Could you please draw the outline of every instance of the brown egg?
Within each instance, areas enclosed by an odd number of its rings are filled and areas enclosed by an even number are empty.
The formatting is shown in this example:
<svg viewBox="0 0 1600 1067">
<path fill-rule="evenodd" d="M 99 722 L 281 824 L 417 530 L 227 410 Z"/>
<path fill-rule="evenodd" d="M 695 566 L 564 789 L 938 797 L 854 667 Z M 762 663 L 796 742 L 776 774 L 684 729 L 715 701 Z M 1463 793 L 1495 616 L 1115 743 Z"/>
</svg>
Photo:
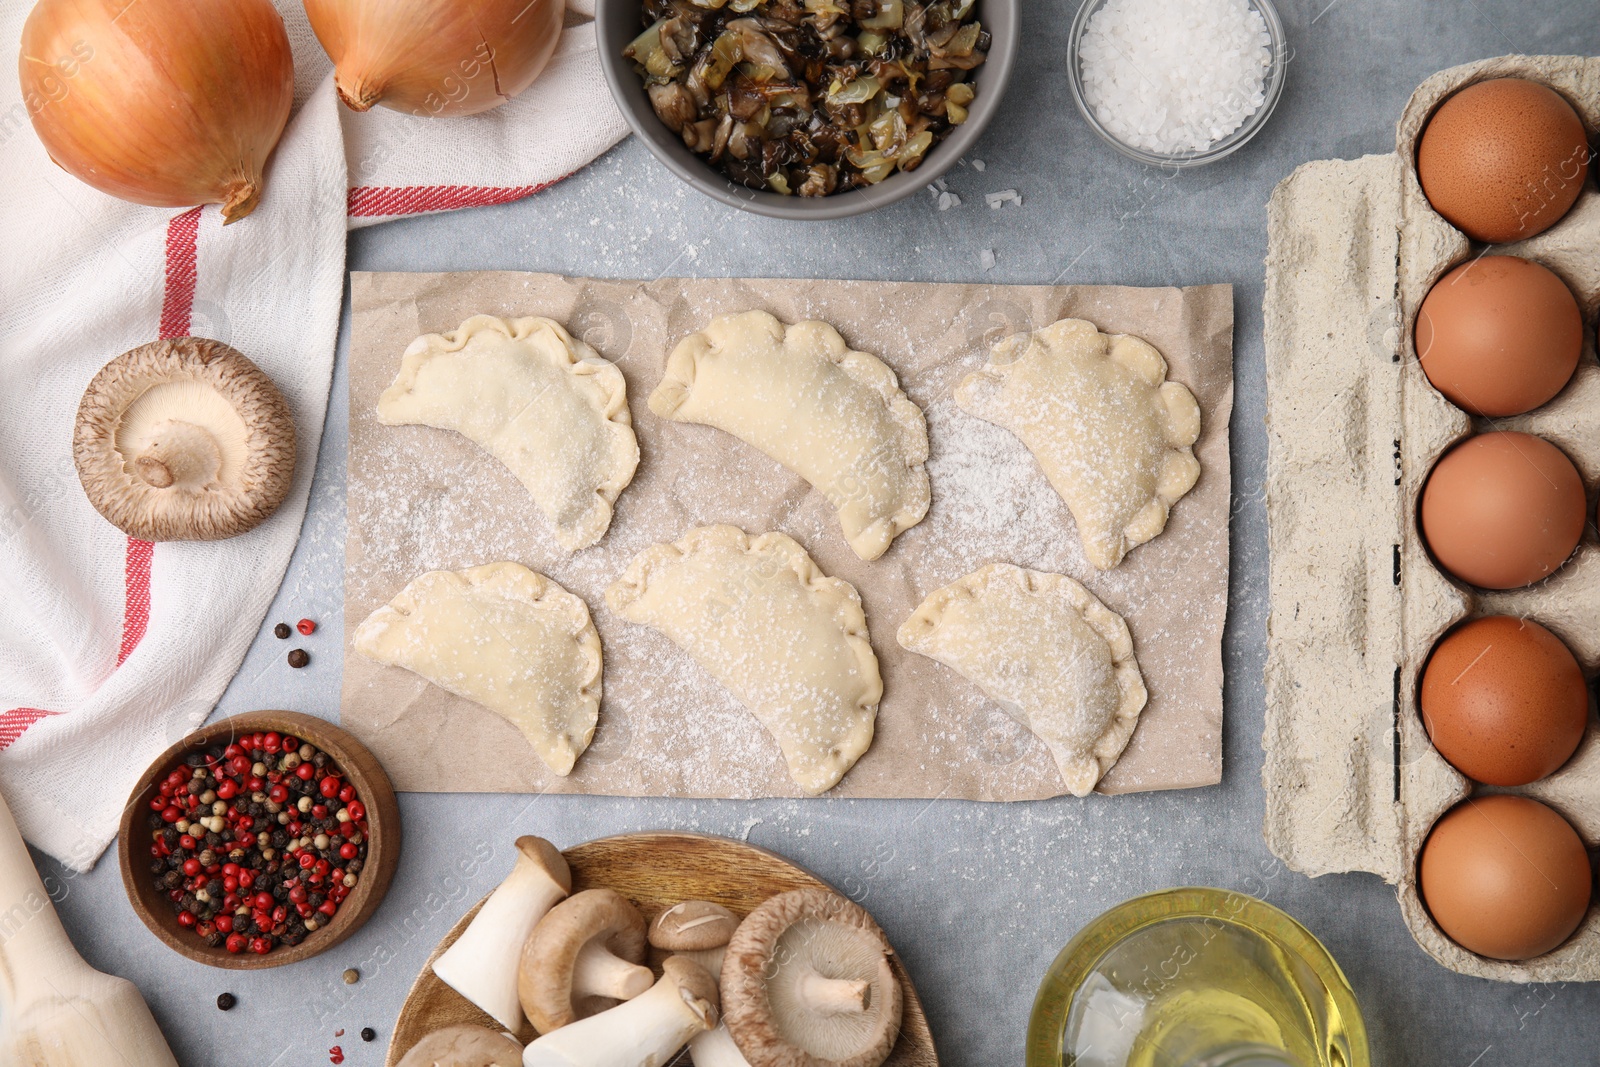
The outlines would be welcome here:
<svg viewBox="0 0 1600 1067">
<path fill-rule="evenodd" d="M 1588 519 L 1583 481 L 1573 463 L 1555 445 L 1529 434 L 1508 431 L 1480 434 L 1451 449 L 1436 465 L 1423 491 L 1420 515 L 1423 536 L 1440 565 L 1452 575 L 1475 586 L 1492 589 L 1514 589 L 1542 579 L 1558 569 L 1577 547 Z"/>
<path fill-rule="evenodd" d="M 1420 306 L 1414 339 L 1421 364 L 1431 383 L 1454 404 L 1476 415 L 1498 417 L 1521 414 L 1548 402 L 1566 385 L 1577 367 L 1583 340 L 1583 320 L 1577 301 L 1564 282 L 1546 267 L 1517 257 L 1487 256 L 1458 266 L 1438 281 Z"/>
<path fill-rule="evenodd" d="M 1513 77 L 1479 82 L 1457 91 L 1437 109 L 1423 132 L 1417 151 L 1417 173 L 1425 194 L 1438 213 L 1475 241 L 1500 243 L 1533 237 L 1558 221 L 1575 202 L 1587 172 L 1589 153 L 1584 126 L 1571 105 L 1560 95 L 1542 84 Z"/>
<path fill-rule="evenodd" d="M 1419 891 L 1435 921 L 1452 940 L 1472 952 L 1495 959 L 1520 960 L 1538 956 L 1559 946 L 1580 924 L 1590 901 L 1593 878 L 1584 845 L 1575 830 L 1559 813 L 1536 801 L 1510 794 L 1470 798 L 1446 813 L 1434 826 L 1422 850 L 1419 866 Z"/>
<path fill-rule="evenodd" d="M 1459 771 L 1478 782 L 1503 786 L 1525 785 L 1551 774 L 1566 762 L 1581 741 L 1588 718 L 1588 691 L 1580 665 L 1565 644 L 1545 627 L 1528 619 L 1493 615 L 1470 621 L 1449 634 L 1436 645 L 1422 677 L 1419 699 L 1423 721 L 1434 747 Z"/>
</svg>

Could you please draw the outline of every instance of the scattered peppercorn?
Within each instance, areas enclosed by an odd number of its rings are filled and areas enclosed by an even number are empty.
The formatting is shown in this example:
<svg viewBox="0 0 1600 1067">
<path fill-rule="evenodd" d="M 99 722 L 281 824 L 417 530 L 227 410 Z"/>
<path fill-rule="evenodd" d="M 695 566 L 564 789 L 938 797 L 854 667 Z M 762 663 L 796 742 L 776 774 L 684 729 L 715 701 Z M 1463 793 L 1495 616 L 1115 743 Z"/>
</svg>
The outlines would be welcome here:
<svg viewBox="0 0 1600 1067">
<path fill-rule="evenodd" d="M 371 1042 L 375 1040 L 376 1034 L 375 1030 L 371 1027 L 364 1027 L 360 1033 L 361 1039 L 365 1042 Z"/>
<path fill-rule="evenodd" d="M 276 638 L 283 640 L 287 640 L 291 634 L 291 629 L 285 622 L 279 622 L 274 627 L 273 632 Z"/>
<path fill-rule="evenodd" d="M 360 975 L 358 970 L 354 968 L 344 970 L 342 978 L 345 984 L 353 985 L 358 982 Z"/>
<path fill-rule="evenodd" d="M 336 1045 L 329 1049 L 330 1062 L 336 1066 L 344 1062 L 344 1053 L 340 1046 Z"/>
<path fill-rule="evenodd" d="M 297 648 L 288 652 L 287 661 L 290 667 L 298 669 L 307 666 L 311 659 L 305 650 Z"/>
<path fill-rule="evenodd" d="M 312 620 L 308 618 L 301 618 L 296 625 L 296 628 L 302 636 L 310 636 L 316 629 L 316 623 Z"/>
<path fill-rule="evenodd" d="M 151 877 L 172 904 L 178 923 L 207 944 L 235 953 L 267 954 L 277 945 L 295 946 L 330 920 L 358 881 L 367 846 L 366 808 L 335 762 L 302 740 L 273 731 L 239 737 L 231 744 L 202 752 L 197 765 L 189 757 L 159 780 L 149 806 Z M 287 803 L 289 787 L 330 800 L 325 805 L 302 796 L 303 806 Z M 235 1006 L 232 994 L 217 998 L 222 1011 Z"/>
<path fill-rule="evenodd" d="M 237 998 L 232 993 L 224 992 L 217 997 L 216 1003 L 218 1008 L 223 1011 L 228 1011 L 237 1005 Z"/>
</svg>

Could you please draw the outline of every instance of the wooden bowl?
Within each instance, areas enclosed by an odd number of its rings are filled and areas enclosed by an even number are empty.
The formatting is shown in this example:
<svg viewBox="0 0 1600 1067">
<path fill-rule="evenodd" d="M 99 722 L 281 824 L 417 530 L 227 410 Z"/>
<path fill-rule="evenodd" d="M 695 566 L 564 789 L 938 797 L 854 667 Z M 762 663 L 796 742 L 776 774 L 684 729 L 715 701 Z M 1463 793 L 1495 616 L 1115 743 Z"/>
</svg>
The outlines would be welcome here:
<svg viewBox="0 0 1600 1067">
<path fill-rule="evenodd" d="M 666 908 L 688 899 L 707 900 L 724 905 L 741 918 L 771 896 L 794 889 L 833 887 L 779 855 L 747 843 L 710 835 L 662 831 L 625 834 L 584 843 L 563 852 L 571 869 L 574 892 L 601 887 L 614 889 L 635 904 L 648 922 Z M 438 943 L 413 985 L 402 1008 L 387 1050 L 386 1067 L 394 1067 L 424 1035 L 446 1026 L 472 1024 L 500 1030 L 499 1024 L 434 975 L 431 965 L 459 938 L 483 904 L 475 904 Z M 883 1067 L 939 1067 L 935 1046 L 919 996 L 897 953 L 889 961 L 903 992 L 901 1034 Z M 526 1019 L 517 1039 L 525 1045 L 537 1036 Z M 665 954 L 652 948 L 649 963 L 658 974 Z"/>
<path fill-rule="evenodd" d="M 232 717 L 207 725 L 168 749 L 146 769 L 125 808 L 119 830 L 119 861 L 124 886 L 135 913 L 158 939 L 187 958 L 216 967 L 243 970 L 272 968 L 298 962 L 333 948 L 361 927 L 381 903 L 398 865 L 401 842 L 399 811 L 394 788 L 378 761 L 351 734 L 324 720 L 292 711 L 260 711 Z M 230 953 L 222 946 L 211 947 L 192 931 L 181 927 L 165 893 L 155 886 L 148 864 L 148 804 L 166 773 L 192 753 L 217 745 L 225 746 L 238 736 L 271 730 L 299 737 L 332 757 L 367 807 L 368 853 L 358 882 L 329 924 L 309 934 L 298 946 L 277 946 L 268 954 Z"/>
</svg>

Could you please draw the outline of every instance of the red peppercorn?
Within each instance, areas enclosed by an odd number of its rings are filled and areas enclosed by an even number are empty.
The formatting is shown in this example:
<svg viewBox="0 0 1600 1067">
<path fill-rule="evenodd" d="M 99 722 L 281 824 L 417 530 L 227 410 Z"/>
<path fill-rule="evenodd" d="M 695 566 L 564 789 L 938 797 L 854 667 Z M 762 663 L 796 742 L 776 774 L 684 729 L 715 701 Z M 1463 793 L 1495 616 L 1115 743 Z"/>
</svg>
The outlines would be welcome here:
<svg viewBox="0 0 1600 1067">
<path fill-rule="evenodd" d="M 248 868 L 241 868 L 238 875 L 239 885 L 247 888 L 253 885 L 257 875 L 255 870 Z"/>
<path fill-rule="evenodd" d="M 323 778 L 319 784 L 319 791 L 323 797 L 331 799 L 337 797 L 340 792 L 342 783 L 337 777 L 330 775 Z"/>
<path fill-rule="evenodd" d="M 282 739 L 282 751 L 286 753 L 298 750 L 301 745 L 300 740 L 294 736 L 285 734 Z"/>
<path fill-rule="evenodd" d="M 226 940 L 225 944 L 226 950 L 230 953 L 237 954 L 243 951 L 247 944 L 247 939 L 243 934 L 237 933 L 232 933 Z"/>
<path fill-rule="evenodd" d="M 359 800 L 351 803 L 347 806 L 347 811 L 352 821 L 359 821 L 365 818 L 366 814 L 365 806 Z"/>
<path fill-rule="evenodd" d="M 176 806 L 168 806 L 162 810 L 161 815 L 163 820 L 168 823 L 175 823 L 181 818 L 183 813 Z"/>
<path fill-rule="evenodd" d="M 271 943 L 265 938 L 258 937 L 250 940 L 250 948 L 251 952 L 264 955 L 270 951 L 271 947 Z"/>
<path fill-rule="evenodd" d="M 272 896 L 267 893 L 263 892 L 255 895 L 253 902 L 255 908 L 264 911 L 268 911 L 275 905 Z"/>
<path fill-rule="evenodd" d="M 197 845 L 195 838 L 189 834 L 182 834 L 179 839 L 180 847 L 191 851 L 195 849 Z"/>
<path fill-rule="evenodd" d="M 327 916 L 333 916 L 337 910 L 337 903 L 332 900 L 325 900 L 316 910 L 320 913 Z"/>
<path fill-rule="evenodd" d="M 234 917 L 230 914 L 222 914 L 217 916 L 214 922 L 217 930 L 224 933 L 228 933 L 233 930 L 234 922 Z"/>
<path fill-rule="evenodd" d="M 238 817 L 236 825 L 240 831 L 248 831 L 253 828 L 255 822 L 254 817 L 247 815 L 242 815 Z"/>
<path fill-rule="evenodd" d="M 230 861 L 224 864 L 221 869 L 223 874 L 229 876 L 237 876 L 240 872 L 240 868 L 238 864 Z"/>
<path fill-rule="evenodd" d="M 314 912 L 314 910 L 309 903 L 301 902 L 296 904 L 296 909 L 299 915 L 303 918 L 311 916 Z"/>
<path fill-rule="evenodd" d="M 197 921 L 196 916 L 188 910 L 184 910 L 179 913 L 177 919 L 180 925 L 187 928 L 195 926 Z"/>
<path fill-rule="evenodd" d="M 303 869 L 310 869 L 316 864 L 316 858 L 310 851 L 302 851 L 298 859 L 299 866 Z"/>
<path fill-rule="evenodd" d="M 197 859 L 191 857 L 183 862 L 182 869 L 184 874 L 188 876 L 192 877 L 200 873 L 201 865 Z"/>
<path fill-rule="evenodd" d="M 252 766 L 252 762 L 247 755 L 242 754 L 229 761 L 229 767 L 235 775 L 242 777 L 248 774 Z"/>
<path fill-rule="evenodd" d="M 263 739 L 262 748 L 268 753 L 276 754 L 282 751 L 282 736 L 275 731 L 266 733 Z"/>
<path fill-rule="evenodd" d="M 176 903 L 181 902 L 184 895 L 182 889 L 178 888 L 174 888 L 168 892 L 169 899 Z"/>
<path fill-rule="evenodd" d="M 303 762 L 294 769 L 297 776 L 304 781 L 309 781 L 314 777 L 315 771 L 314 765 L 308 762 Z"/>
<path fill-rule="evenodd" d="M 266 783 L 262 778 L 252 775 L 245 784 L 246 790 L 251 793 L 261 792 L 265 787 Z"/>
<path fill-rule="evenodd" d="M 288 893 L 289 899 L 296 904 L 303 902 L 307 899 L 307 891 L 304 887 L 297 884 L 290 889 Z"/>
<path fill-rule="evenodd" d="M 327 819 L 329 812 L 328 806 L 321 804 L 313 805 L 312 812 L 313 817 L 317 819 Z"/>
<path fill-rule="evenodd" d="M 288 788 L 280 784 L 275 784 L 270 787 L 267 793 L 269 800 L 275 803 L 282 804 L 288 799 Z"/>
<path fill-rule="evenodd" d="M 339 855 L 345 860 L 354 859 L 358 854 L 360 849 L 356 845 L 347 841 L 339 847 Z"/>
<path fill-rule="evenodd" d="M 243 751 L 237 743 L 228 745 L 223 752 L 224 759 L 230 760 L 240 755 Z"/>
<path fill-rule="evenodd" d="M 287 918 L 287 910 L 284 906 L 280 905 L 273 909 L 272 916 L 275 926 L 284 922 Z"/>
<path fill-rule="evenodd" d="M 252 912 L 252 921 L 257 930 L 262 933 L 267 933 L 271 931 L 274 924 L 270 912 L 257 910 Z"/>
<path fill-rule="evenodd" d="M 160 812 L 166 805 L 163 799 L 159 796 L 154 796 L 149 803 L 150 810 L 156 812 Z"/>
<path fill-rule="evenodd" d="M 316 623 L 312 620 L 308 618 L 301 618 L 296 625 L 297 631 L 303 636 L 309 636 L 316 630 Z"/>
<path fill-rule="evenodd" d="M 216 787 L 215 791 L 218 797 L 223 800 L 228 800 L 236 796 L 238 789 L 237 785 L 232 779 L 224 778 Z"/>
</svg>

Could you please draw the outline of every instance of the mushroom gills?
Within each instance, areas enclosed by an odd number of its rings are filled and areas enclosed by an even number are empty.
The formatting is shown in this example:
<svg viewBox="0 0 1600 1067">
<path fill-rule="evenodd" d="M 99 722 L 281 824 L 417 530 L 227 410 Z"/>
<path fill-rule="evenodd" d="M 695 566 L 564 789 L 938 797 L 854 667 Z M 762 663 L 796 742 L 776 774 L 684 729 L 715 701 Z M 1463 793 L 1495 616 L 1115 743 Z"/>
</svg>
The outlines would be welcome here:
<svg viewBox="0 0 1600 1067">
<path fill-rule="evenodd" d="M 151 386 L 129 405 L 117 423 L 113 447 L 123 457 L 124 471 L 156 489 L 174 488 L 195 492 L 222 486 L 242 489 L 242 471 L 248 451 L 249 430 L 233 405 L 207 383 L 191 380 L 173 380 Z"/>
<path fill-rule="evenodd" d="M 525 1048 L 522 1067 L 664 1067 L 692 1037 L 718 1025 L 719 999 L 716 982 L 694 963 L 671 956 L 665 961 L 663 977 L 646 992 L 617 1006 L 547 1033 Z"/>
<path fill-rule="evenodd" d="M 794 923 L 777 941 L 774 960 L 792 959 L 791 966 L 779 968 L 766 984 L 772 1013 L 792 1042 L 824 1062 L 845 1061 L 867 1043 L 878 1026 L 880 992 L 896 981 L 883 950 L 850 928 L 825 920 L 806 918 Z"/>
</svg>

